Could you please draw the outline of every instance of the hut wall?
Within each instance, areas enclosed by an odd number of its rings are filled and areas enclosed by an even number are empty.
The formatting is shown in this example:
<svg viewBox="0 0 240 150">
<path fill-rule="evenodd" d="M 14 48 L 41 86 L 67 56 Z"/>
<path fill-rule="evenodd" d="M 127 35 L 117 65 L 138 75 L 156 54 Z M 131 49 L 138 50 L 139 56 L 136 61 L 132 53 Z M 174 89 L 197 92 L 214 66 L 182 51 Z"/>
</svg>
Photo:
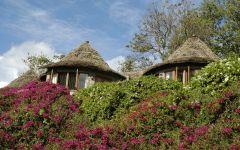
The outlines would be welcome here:
<svg viewBox="0 0 240 150">
<path fill-rule="evenodd" d="M 119 79 L 105 72 L 101 72 L 96 70 L 84 68 L 79 68 L 63 67 L 60 67 L 56 68 L 49 68 L 47 74 L 47 80 L 52 82 L 53 83 L 58 83 L 69 88 L 70 90 L 74 90 L 88 87 L 92 85 L 96 82 L 107 82 L 118 81 Z"/>
<path fill-rule="evenodd" d="M 95 83 L 94 76 L 93 75 L 89 75 L 86 80 L 85 88 L 86 87 L 88 87 L 94 84 Z"/>
<path fill-rule="evenodd" d="M 168 79 L 177 80 L 184 83 L 184 84 L 190 81 L 191 77 L 199 70 L 207 64 L 191 64 L 185 63 L 183 64 L 179 64 L 163 66 L 164 67 L 154 69 L 150 74 L 154 74 L 156 76 L 163 77 L 161 78 Z"/>
<path fill-rule="evenodd" d="M 117 81 L 114 77 L 110 76 L 107 76 L 102 74 L 97 73 L 99 74 L 96 74 L 95 78 L 95 82 L 110 82 Z"/>
</svg>

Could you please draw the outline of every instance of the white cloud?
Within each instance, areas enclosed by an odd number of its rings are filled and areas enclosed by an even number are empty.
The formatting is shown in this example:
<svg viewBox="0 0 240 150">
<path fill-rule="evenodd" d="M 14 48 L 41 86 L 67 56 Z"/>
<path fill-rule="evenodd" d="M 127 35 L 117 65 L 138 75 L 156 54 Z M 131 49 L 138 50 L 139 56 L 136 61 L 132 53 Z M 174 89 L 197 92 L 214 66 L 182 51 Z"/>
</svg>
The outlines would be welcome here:
<svg viewBox="0 0 240 150">
<path fill-rule="evenodd" d="M 66 45 L 71 45 L 76 44 L 76 42 L 84 41 L 83 40 L 83 38 L 88 36 L 94 33 L 96 31 L 94 30 L 86 27 L 80 26 L 82 25 L 75 26 L 74 23 L 63 20 L 56 18 L 52 12 L 45 9 L 42 9 L 33 5 L 30 3 L 24 0 L 21 1 L 9 0 L 8 3 L 14 11 L 17 16 L 17 18 L 9 21 L 10 22 L 5 23 L 5 27 L 15 31 L 15 32 L 21 36 L 22 36 L 22 33 L 30 38 L 34 39 L 38 41 L 42 41 L 54 44 L 62 47 L 66 47 Z M 5 10 L 6 12 L 4 13 L 11 13 L 11 10 Z"/>
<path fill-rule="evenodd" d="M 0 88 L 7 86 L 9 84 L 6 82 L 0 81 Z"/>
<path fill-rule="evenodd" d="M 108 64 L 113 70 L 118 71 L 119 71 L 120 65 L 121 63 L 125 61 L 125 57 L 123 56 L 120 56 L 116 57 L 107 61 Z"/>
<path fill-rule="evenodd" d="M 19 74 L 24 72 L 28 69 L 26 65 L 24 64 L 23 59 L 25 59 L 28 55 L 37 55 L 42 54 L 52 57 L 55 53 L 54 49 L 49 45 L 48 44 L 43 42 L 27 41 L 28 42 L 20 43 L 22 44 L 12 46 L 11 48 L 0 56 L 0 73 L 1 71 L 0 77 L 0 81 L 3 86 L 4 83 L 8 83 L 17 78 Z"/>
</svg>

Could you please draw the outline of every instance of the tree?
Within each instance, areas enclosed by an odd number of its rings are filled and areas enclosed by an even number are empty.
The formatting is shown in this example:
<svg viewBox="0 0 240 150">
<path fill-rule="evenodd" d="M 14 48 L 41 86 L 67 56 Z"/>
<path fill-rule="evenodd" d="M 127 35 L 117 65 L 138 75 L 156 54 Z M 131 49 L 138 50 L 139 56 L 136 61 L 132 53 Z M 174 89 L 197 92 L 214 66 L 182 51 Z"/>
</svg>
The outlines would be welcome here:
<svg viewBox="0 0 240 150">
<path fill-rule="evenodd" d="M 200 12 L 197 10 L 194 10 L 190 11 L 185 15 L 181 18 L 179 25 L 176 29 L 174 34 L 172 38 L 171 37 L 170 48 L 173 51 L 177 49 L 183 42 L 194 35 L 199 38 L 205 42 L 209 45 L 211 44 L 211 38 L 214 34 L 214 30 L 212 27 L 213 22 L 209 19 L 205 19 L 201 17 L 201 12 Z"/>
<path fill-rule="evenodd" d="M 52 58 L 50 58 L 42 54 L 38 55 L 31 55 L 29 53 L 27 58 L 23 60 L 24 62 L 29 68 L 31 70 L 38 74 L 40 74 L 42 71 L 41 67 L 48 64 L 53 62 L 56 61 L 60 60 L 65 56 L 63 55 L 56 55 Z"/>
<path fill-rule="evenodd" d="M 240 0 L 204 0 L 199 7 L 195 7 L 190 3 L 184 0 L 178 3 L 172 4 L 166 1 L 163 5 L 154 3 L 152 7 L 148 12 L 146 16 L 143 18 L 139 33 L 136 33 L 128 47 L 132 49 L 133 52 L 138 52 L 143 53 L 150 52 L 157 53 L 160 59 L 164 61 L 167 56 L 175 50 L 188 38 L 194 35 L 198 37 L 202 40 L 207 43 L 214 52 L 221 57 L 225 57 L 231 53 L 240 53 L 240 10 L 239 12 L 240 4 Z"/>
<path fill-rule="evenodd" d="M 240 10 L 239 12 L 240 4 L 240 0 L 231 0 L 227 1 L 223 0 L 204 0 L 200 7 L 192 11 L 191 11 L 180 20 L 180 23 L 172 39 L 171 44 L 171 48 L 174 49 L 180 45 L 189 37 L 194 34 L 208 44 L 215 53 L 221 57 L 225 57 L 231 53 L 240 53 L 240 27 L 239 29 L 240 23 Z"/>
<path fill-rule="evenodd" d="M 153 65 L 153 60 L 148 57 L 145 56 L 140 54 L 140 55 L 135 54 L 130 56 L 127 56 L 125 61 L 124 62 L 120 64 L 120 71 L 123 72 L 129 72 L 143 70 L 148 67 L 152 65 Z"/>
<path fill-rule="evenodd" d="M 163 2 L 163 4 L 161 5 L 154 3 L 144 18 L 140 27 L 140 32 L 135 34 L 134 38 L 133 39 L 128 47 L 132 49 L 133 52 L 141 52 L 139 53 L 152 52 L 158 54 L 159 58 L 163 60 L 169 55 L 170 51 L 171 39 L 174 34 L 179 22 L 180 17 L 192 9 L 191 4 L 184 0 L 179 3 L 173 4 L 172 4 L 167 1 Z"/>
<path fill-rule="evenodd" d="M 134 70 L 135 69 L 135 65 L 136 61 L 134 57 L 128 56 L 127 56 L 124 62 L 120 63 L 120 68 L 119 68 L 121 72 L 130 72 Z"/>
<path fill-rule="evenodd" d="M 225 5 L 224 7 L 225 9 L 224 13 L 225 11 L 224 25 L 223 25 L 221 34 L 223 38 L 222 38 L 220 42 L 222 43 L 221 47 L 223 51 L 223 54 L 227 55 L 229 52 L 233 52 L 239 54 L 240 52 L 240 10 L 240 0 L 229 0 L 224 3 Z"/>
<path fill-rule="evenodd" d="M 40 67 L 50 63 L 53 61 L 51 59 L 46 56 L 42 54 L 38 56 L 33 55 L 29 55 L 29 53 L 27 58 L 23 60 L 25 64 L 30 68 L 28 69 L 35 71 L 33 72 L 38 72 L 38 71 Z"/>
</svg>

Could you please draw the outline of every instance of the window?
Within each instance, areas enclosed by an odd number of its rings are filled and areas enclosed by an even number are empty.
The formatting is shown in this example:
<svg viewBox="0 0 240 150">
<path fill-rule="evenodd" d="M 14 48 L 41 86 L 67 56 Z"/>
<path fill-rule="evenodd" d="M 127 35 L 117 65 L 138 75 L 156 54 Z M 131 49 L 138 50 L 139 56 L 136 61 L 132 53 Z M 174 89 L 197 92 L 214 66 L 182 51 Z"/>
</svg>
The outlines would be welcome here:
<svg viewBox="0 0 240 150">
<path fill-rule="evenodd" d="M 164 78 L 165 74 L 164 76 L 164 73 L 159 73 L 159 77 L 162 78 Z"/>
<path fill-rule="evenodd" d="M 59 73 L 58 78 L 58 83 L 64 86 L 66 86 L 66 73 Z"/>
<path fill-rule="evenodd" d="M 54 74 L 52 78 L 52 83 L 56 84 L 57 82 L 58 74 Z"/>
<path fill-rule="evenodd" d="M 173 75 L 172 72 L 166 72 L 166 79 L 173 79 Z"/>
<path fill-rule="evenodd" d="M 69 73 L 69 88 L 70 90 L 74 90 L 75 88 L 76 77 L 76 73 Z"/>
<path fill-rule="evenodd" d="M 183 82 L 184 75 L 183 74 L 183 70 L 178 70 L 178 77 L 177 75 L 178 78 L 177 79 L 178 81 Z"/>
<path fill-rule="evenodd" d="M 88 85 L 86 83 L 88 76 L 88 74 L 82 74 L 81 72 L 80 76 L 79 85 L 80 88 L 84 88 Z"/>
</svg>

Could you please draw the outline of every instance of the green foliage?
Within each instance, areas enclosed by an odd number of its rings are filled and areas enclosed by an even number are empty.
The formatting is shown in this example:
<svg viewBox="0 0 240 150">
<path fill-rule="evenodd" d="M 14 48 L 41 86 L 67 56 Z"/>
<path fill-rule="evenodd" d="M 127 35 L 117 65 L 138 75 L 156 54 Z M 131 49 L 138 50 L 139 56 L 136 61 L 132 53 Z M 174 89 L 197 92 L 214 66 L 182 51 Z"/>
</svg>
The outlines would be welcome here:
<svg viewBox="0 0 240 150">
<path fill-rule="evenodd" d="M 191 89 L 187 89 L 180 91 L 161 92 L 140 102 L 140 103 L 132 107 L 130 112 L 118 120 L 112 121 L 112 126 L 116 129 L 120 128 L 121 130 L 125 131 L 124 139 L 131 142 L 134 138 L 139 139 L 144 136 L 144 140 L 140 141 L 138 146 L 140 147 L 144 145 L 151 149 L 151 148 L 166 149 L 191 149 L 195 148 L 200 149 L 223 148 L 227 149 L 230 147 L 239 146 L 239 141 L 237 140 L 239 137 L 239 122 L 240 104 L 239 85 L 235 82 L 234 86 L 228 87 L 223 92 L 218 92 L 217 96 L 212 96 L 195 91 Z M 180 97 L 176 99 L 175 93 L 177 93 Z"/>
<path fill-rule="evenodd" d="M 137 54 L 127 56 L 124 62 L 120 64 L 120 68 L 121 72 L 128 72 L 137 71 L 141 71 L 153 65 L 153 61 L 147 56 L 146 56 L 141 53 L 137 53 L 139 54 L 135 53 Z"/>
<path fill-rule="evenodd" d="M 210 38 L 214 33 L 212 20 L 208 18 L 206 19 L 198 16 L 201 16 L 201 12 L 194 10 L 192 10 L 182 17 L 179 23 L 179 25 L 175 31 L 174 35 L 171 40 L 171 44 L 170 48 L 172 52 L 173 51 L 175 50 L 189 38 L 193 36 L 193 35 L 199 38 L 209 45 L 211 45 L 211 41 Z"/>
<path fill-rule="evenodd" d="M 239 64 L 240 60 L 238 56 L 233 56 L 227 59 L 212 63 L 198 73 L 191 83 L 191 88 L 187 87 L 182 87 L 180 83 L 169 80 L 164 80 L 151 76 L 147 76 L 132 80 L 115 83 L 98 83 L 89 88 L 80 90 L 76 93 L 74 102 L 71 98 L 67 89 L 58 85 L 47 83 L 31 83 L 27 86 L 18 89 L 14 88 L 7 88 L 0 90 L 0 145 L 9 149 L 17 148 L 48 149 L 160 149 L 240 149 L 240 126 L 239 122 L 240 110 L 240 99 Z M 229 76 L 229 80 L 225 83 L 225 75 Z M 212 92 L 213 90 L 215 94 L 208 94 Z M 224 86 L 220 86 L 223 82 Z M 196 80 L 200 77 L 201 80 Z"/>
<path fill-rule="evenodd" d="M 29 53 L 27 58 L 23 60 L 25 64 L 29 67 L 30 71 L 34 71 L 32 72 L 36 74 L 42 74 L 40 73 L 44 72 L 42 68 L 41 67 L 50 63 L 61 60 L 64 56 L 65 55 L 55 55 L 51 58 L 48 57 L 43 54 L 37 55 L 31 55 Z"/>
<path fill-rule="evenodd" d="M 46 56 L 42 54 L 38 56 L 32 55 L 28 55 L 28 56 L 24 61 L 24 62 L 29 68 L 31 70 L 37 71 L 39 68 L 40 67 L 47 64 L 52 62 L 52 60 Z"/>
<path fill-rule="evenodd" d="M 149 10 L 147 14 L 143 17 L 140 27 L 139 32 L 136 34 L 134 36 L 128 47 L 132 49 L 133 52 L 142 52 L 140 53 L 150 52 L 157 53 L 160 59 L 164 60 L 169 54 L 170 50 L 170 44 L 171 39 L 174 34 L 176 29 L 179 24 L 179 21 L 182 17 L 187 12 L 192 9 L 192 6 L 188 1 L 184 0 L 179 3 L 178 2 L 172 3 L 168 1 L 163 1 L 160 3 L 155 2 Z"/>
<path fill-rule="evenodd" d="M 234 55 L 230 57 L 229 58 L 220 60 L 216 62 L 214 62 L 208 65 L 197 73 L 195 77 L 194 76 L 191 82 L 191 87 L 196 88 L 202 92 L 205 93 L 209 93 L 214 94 L 216 91 L 221 90 L 230 85 L 234 83 L 239 80 L 240 80 L 240 57 Z"/>
<path fill-rule="evenodd" d="M 173 81 L 160 79 L 156 77 L 148 76 L 150 77 L 143 77 L 127 81 L 116 83 L 99 83 L 89 88 L 81 90 L 76 93 L 75 98 L 76 99 L 82 102 L 81 108 L 86 116 L 87 116 L 92 123 L 99 120 L 108 120 L 113 117 L 117 117 L 126 112 L 132 106 L 138 103 L 145 98 L 159 91 L 164 90 L 173 90 L 173 89 L 177 90 L 181 89 L 181 84 L 177 82 Z"/>
<path fill-rule="evenodd" d="M 146 17 L 143 17 L 139 32 L 135 35 L 130 43 L 130 47 L 133 52 L 156 52 L 160 59 L 164 60 L 168 55 L 183 43 L 186 39 L 195 35 L 208 44 L 215 53 L 221 57 L 225 57 L 231 52 L 240 53 L 240 16 L 239 8 L 240 6 L 240 0 L 231 0 L 227 1 L 223 0 L 204 0 L 201 4 L 195 7 L 190 3 L 184 0 L 179 3 L 171 3 L 173 4 L 165 3 L 160 3 L 162 4 L 155 3 L 147 13 Z"/>
</svg>

